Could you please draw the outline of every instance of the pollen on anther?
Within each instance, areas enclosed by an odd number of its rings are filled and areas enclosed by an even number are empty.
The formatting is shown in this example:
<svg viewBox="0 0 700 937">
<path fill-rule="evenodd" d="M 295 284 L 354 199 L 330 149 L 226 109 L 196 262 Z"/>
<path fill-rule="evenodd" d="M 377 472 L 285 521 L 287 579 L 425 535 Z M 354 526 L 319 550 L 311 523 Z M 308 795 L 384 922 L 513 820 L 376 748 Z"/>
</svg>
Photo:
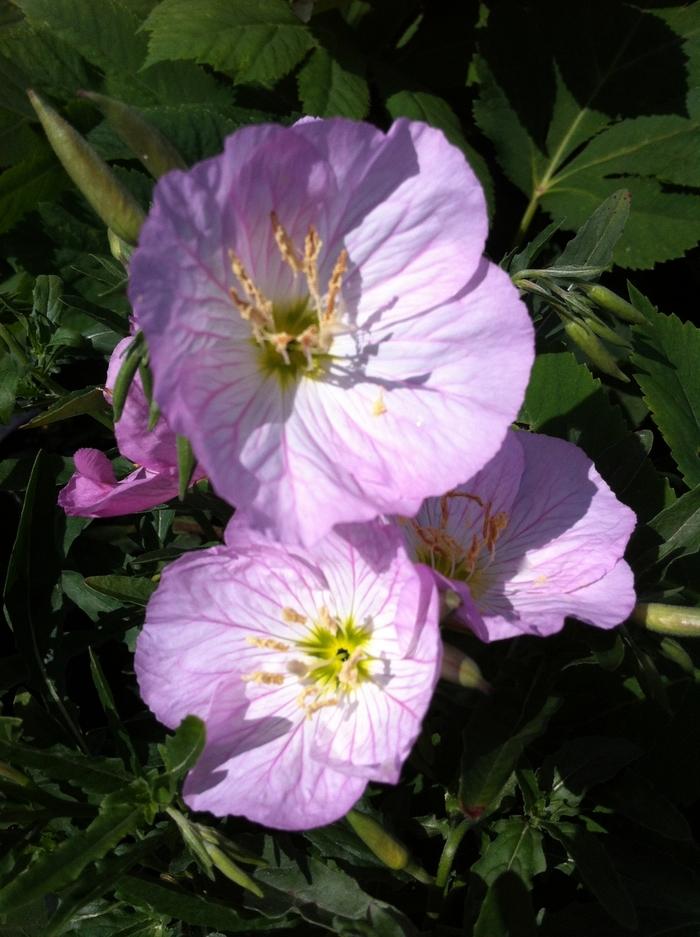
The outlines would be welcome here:
<svg viewBox="0 0 700 937">
<path fill-rule="evenodd" d="M 292 623 L 305 624 L 307 621 L 307 617 L 290 607 L 284 607 L 282 610 L 282 617 L 285 622 Z"/>
<path fill-rule="evenodd" d="M 246 642 L 258 648 L 276 650 L 284 652 L 290 649 L 288 644 L 273 638 L 262 638 L 250 636 L 246 636 Z"/>
<path fill-rule="evenodd" d="M 266 685 L 279 685 L 283 684 L 285 678 L 285 674 L 272 673 L 261 671 L 255 671 L 250 673 L 241 675 L 244 682 L 249 682 Z"/>
<path fill-rule="evenodd" d="M 381 416 L 387 412 L 387 407 L 385 403 L 383 394 L 383 390 L 380 389 L 377 399 L 374 402 L 372 409 L 372 416 Z"/>
</svg>

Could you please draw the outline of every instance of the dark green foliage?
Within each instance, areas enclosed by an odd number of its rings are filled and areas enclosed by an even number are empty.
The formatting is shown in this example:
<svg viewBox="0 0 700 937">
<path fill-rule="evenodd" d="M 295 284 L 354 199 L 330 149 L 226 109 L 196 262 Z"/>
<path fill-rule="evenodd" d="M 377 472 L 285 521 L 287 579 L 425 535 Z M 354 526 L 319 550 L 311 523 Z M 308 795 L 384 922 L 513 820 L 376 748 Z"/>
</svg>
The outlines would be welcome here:
<svg viewBox="0 0 700 937">
<path fill-rule="evenodd" d="M 700 862 L 694 828 L 700 794 L 700 652 L 696 641 L 626 624 L 609 633 L 571 621 L 558 636 L 481 644 L 470 634 L 449 635 L 481 667 L 491 694 L 441 684 L 397 787 L 371 785 L 356 809 L 406 847 L 415 868 L 385 866 L 345 821 L 299 834 L 269 832 L 239 819 L 189 814 L 181 799 L 182 781 L 206 744 L 204 723 L 191 716 L 169 734 L 139 700 L 132 655 L 143 612 L 166 564 L 185 553 L 219 543 L 231 512 L 202 481 L 190 486 L 195 461 L 187 440 L 180 440 L 181 498 L 145 514 L 97 521 L 65 517 L 55 502 L 78 447 L 99 447 L 120 476 L 134 468 L 114 450 L 113 419 L 103 393 L 106 357 L 131 327 L 125 290 L 130 247 L 103 227 L 52 153 L 25 93 L 31 87 L 83 136 L 143 209 L 154 184 L 121 133 L 78 90 L 128 104 L 140 137 L 143 119 L 169 142 L 159 169 L 212 157 L 230 132 L 265 120 L 289 124 L 305 115 L 370 120 L 383 129 L 399 116 L 429 122 L 465 153 L 485 189 L 493 223 L 487 249 L 522 289 L 535 323 L 538 355 L 517 425 L 581 445 L 620 499 L 635 509 L 639 522 L 628 552 L 641 600 L 697 608 L 700 600 L 700 334 L 696 324 L 700 227 L 700 3 L 531 0 L 452 3 L 447 0 L 320 0 L 314 5 L 276 0 L 0 0 L 0 425 L 0 482 L 6 549 L 3 597 L 5 655 L 0 661 L 0 930 L 7 937 L 214 937 L 230 934 L 337 934 L 343 937 L 696 937 L 700 930 Z M 137 371 L 150 395 L 147 348 L 136 340 L 111 396 L 117 416 Z M 653 272 L 633 273 L 628 292 L 619 268 Z"/>
</svg>

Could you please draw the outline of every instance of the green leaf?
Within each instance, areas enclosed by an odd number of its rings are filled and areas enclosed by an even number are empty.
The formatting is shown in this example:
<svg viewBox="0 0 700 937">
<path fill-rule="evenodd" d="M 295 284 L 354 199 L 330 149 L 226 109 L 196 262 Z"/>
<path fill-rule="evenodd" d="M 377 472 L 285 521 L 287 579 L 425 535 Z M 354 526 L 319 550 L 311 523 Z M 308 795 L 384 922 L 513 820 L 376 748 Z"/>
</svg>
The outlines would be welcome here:
<svg viewBox="0 0 700 937">
<path fill-rule="evenodd" d="M 565 742 L 558 751 L 544 761 L 543 772 L 552 776 L 551 799 L 567 799 L 569 794 L 582 795 L 591 787 L 612 778 L 631 762 L 641 757 L 642 751 L 637 745 L 624 738 L 611 738 L 595 736 L 587 736 Z"/>
<path fill-rule="evenodd" d="M 557 824 L 546 822 L 543 827 L 547 833 L 564 847 L 573 860 L 584 883 L 609 914 L 624 927 L 635 928 L 637 924 L 637 917 L 634 906 L 628 893 L 622 883 L 615 867 L 599 836 L 589 833 L 583 828 L 570 823 Z"/>
<path fill-rule="evenodd" d="M 200 0 L 195 17 L 189 0 L 162 0 L 150 14 L 144 25 L 151 32 L 147 65 L 171 59 L 192 59 L 220 70 L 234 73 L 238 82 L 271 85 L 290 71 L 314 44 L 310 31 L 294 14 L 284 0 L 238 0 L 233 4 L 225 0 Z"/>
<path fill-rule="evenodd" d="M 178 780 L 193 766 L 203 751 L 206 739 L 204 722 L 196 716 L 186 716 L 173 734 L 168 737 L 164 745 L 158 747 L 167 772 L 173 780 Z"/>
<path fill-rule="evenodd" d="M 50 749 L 40 749 L 0 740 L 0 760 L 16 766 L 41 770 L 48 777 L 55 780 L 69 781 L 75 786 L 90 794 L 107 794 L 123 788 L 128 779 L 120 759 L 88 756 L 67 748 L 56 746 Z"/>
<path fill-rule="evenodd" d="M 641 117 L 619 123 L 596 136 L 579 155 L 549 179 L 540 203 L 550 214 L 568 228 L 581 224 L 594 206 L 619 188 L 621 175 L 631 195 L 631 210 L 629 222 L 615 252 L 615 262 L 627 268 L 649 268 L 657 262 L 680 256 L 700 240 L 700 197 L 666 190 L 660 183 L 690 186 L 700 185 L 700 174 L 694 168 L 700 161 L 700 126 L 685 118 L 668 116 Z"/>
<path fill-rule="evenodd" d="M 541 354 L 537 356 L 531 375 L 521 416 L 533 431 L 559 436 L 579 445 L 594 459 L 608 446 L 624 437 L 628 430 L 620 410 L 611 404 L 601 382 L 593 376 L 586 366 L 577 362 L 573 354 L 569 352 Z"/>
<path fill-rule="evenodd" d="M 31 24 L 25 20 L 11 27 L 0 30 L 0 55 L 6 57 L 21 74 L 23 91 L 29 87 L 69 100 L 77 90 L 89 82 L 88 74 L 83 61 L 49 26 L 38 23 Z"/>
<path fill-rule="evenodd" d="M 137 908 L 171 917 L 186 924 L 220 928 L 228 932 L 247 932 L 270 929 L 269 919 L 259 917 L 255 919 L 242 917 L 232 908 L 204 897 L 176 888 L 132 876 L 125 876 L 120 880 L 116 890 L 117 898 Z"/>
<path fill-rule="evenodd" d="M 647 829 L 673 840 L 688 842 L 692 841 L 692 831 L 685 817 L 668 799 L 658 792 L 650 781 L 636 771 L 627 770 L 600 794 L 603 803 L 618 813 Z"/>
<path fill-rule="evenodd" d="M 654 420 L 668 445 L 688 487 L 692 488 L 700 484 L 700 368 L 700 330 L 689 322 L 682 323 L 677 317 L 659 314 L 636 290 L 631 293 L 632 303 L 646 315 L 648 325 L 634 327 L 635 345 L 631 361 L 636 370 L 635 377 Z"/>
<path fill-rule="evenodd" d="M 105 417 L 109 417 L 109 409 L 101 389 L 96 386 L 70 392 L 49 406 L 45 411 L 24 424 L 24 428 L 33 428 L 50 424 L 82 415 L 91 415 L 100 414 Z"/>
<path fill-rule="evenodd" d="M 225 137 L 241 127 L 275 119 L 272 115 L 254 110 L 232 107 L 221 109 L 201 104 L 184 103 L 179 105 L 166 105 L 140 108 L 141 115 L 171 142 L 190 164 L 218 154 L 222 151 Z M 98 125 L 87 137 L 105 159 L 130 159 L 133 155 L 105 121 Z"/>
<path fill-rule="evenodd" d="M 176 67 L 167 63 L 153 68 L 142 68 L 147 54 L 147 37 L 140 31 L 141 21 L 128 0 L 17 0 L 17 4 L 33 26 L 47 29 L 108 75 L 107 92 L 118 98 L 125 98 L 136 103 L 169 103 L 218 101 L 226 98 L 215 79 L 192 64 L 182 64 Z"/>
<path fill-rule="evenodd" d="M 663 542 L 657 548 L 653 548 L 641 557 L 638 565 L 642 569 L 654 563 L 663 563 L 664 570 L 677 559 L 697 553 L 700 549 L 700 485 L 686 493 L 669 506 L 657 514 L 647 525 L 661 537 Z"/>
<path fill-rule="evenodd" d="M 85 578 L 85 585 L 102 595 L 117 599 L 122 602 L 145 606 L 158 585 L 148 578 L 117 575 L 108 575 L 106 576 L 93 576 Z"/>
<path fill-rule="evenodd" d="M 56 198 L 57 193 L 68 185 L 68 178 L 48 146 L 42 141 L 35 149 L 32 155 L 3 172 L 0 181 L 0 234 L 8 231 L 41 201 Z"/>
<path fill-rule="evenodd" d="M 630 212 L 630 195 L 627 190 L 621 189 L 608 197 L 585 222 L 574 237 L 566 245 L 560 256 L 552 266 L 555 269 L 570 266 L 588 267 L 605 269 L 612 264 L 614 248 L 623 233 Z"/>
<path fill-rule="evenodd" d="M 107 796 L 101 803 L 99 816 L 85 829 L 72 835 L 53 850 L 39 857 L 0 891 L 0 913 L 28 904 L 38 898 L 56 891 L 76 880 L 88 864 L 102 858 L 126 836 L 133 833 L 143 821 L 150 807 L 150 792 L 145 781 L 137 780 L 128 786 Z"/>
<path fill-rule="evenodd" d="M 482 817 L 497 805 L 499 797 L 520 759 L 526 746 L 544 732 L 549 721 L 560 705 L 560 699 L 550 697 L 545 702 L 539 712 L 518 728 L 511 722 L 514 713 L 508 711 L 500 714 L 493 705 L 488 712 L 478 709 L 464 732 L 463 751 L 459 796 L 463 808 L 471 817 Z"/>
<path fill-rule="evenodd" d="M 22 370 L 12 353 L 0 354 L 0 425 L 9 423 L 15 408 L 17 386 L 21 376 Z"/>
<path fill-rule="evenodd" d="M 327 49 L 320 47 L 313 50 L 297 77 L 300 96 L 305 114 L 323 117 L 342 116 L 359 120 L 365 117 L 369 109 L 369 88 L 363 74 L 359 74 L 345 68 L 339 62 Z"/>
<path fill-rule="evenodd" d="M 531 826 L 524 817 L 511 817 L 495 824 L 496 837 L 490 842 L 482 856 L 471 868 L 487 885 L 491 885 L 503 872 L 514 871 L 529 888 L 534 876 L 546 870 L 547 865 L 542 846 L 542 834 Z"/>
<path fill-rule="evenodd" d="M 496 878 L 490 886 L 483 903 L 472 933 L 474 937 L 536 937 L 537 927 L 530 896 L 525 885 L 518 875 L 512 871 L 506 871 Z"/>
</svg>

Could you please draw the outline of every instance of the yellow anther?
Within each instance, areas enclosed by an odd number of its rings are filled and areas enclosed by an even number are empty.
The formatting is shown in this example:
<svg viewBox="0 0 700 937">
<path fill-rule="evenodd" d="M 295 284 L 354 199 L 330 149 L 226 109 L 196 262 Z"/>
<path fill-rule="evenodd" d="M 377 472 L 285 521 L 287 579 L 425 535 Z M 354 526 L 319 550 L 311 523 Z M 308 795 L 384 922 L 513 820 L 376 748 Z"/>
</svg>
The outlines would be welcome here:
<svg viewBox="0 0 700 937">
<path fill-rule="evenodd" d="M 288 233 L 280 221 L 275 211 L 272 211 L 270 215 L 275 239 L 283 261 L 287 263 L 295 275 L 302 271 L 302 263 L 299 259 L 292 240 Z"/>
<path fill-rule="evenodd" d="M 329 283 L 327 296 L 326 307 L 322 320 L 324 324 L 333 321 L 334 317 L 335 305 L 336 300 L 341 288 L 344 274 L 347 268 L 348 254 L 347 249 L 342 249 L 337 259 L 330 278 Z"/>
<path fill-rule="evenodd" d="M 339 701 L 336 697 L 331 697 L 324 699 L 319 699 L 304 707 L 307 717 L 311 717 L 314 713 L 323 708 L 334 706 L 338 705 Z"/>
<path fill-rule="evenodd" d="M 274 325 L 272 309 L 272 304 L 257 287 L 247 272 L 242 262 L 232 249 L 228 251 L 232 270 L 239 282 L 247 299 L 247 304 L 232 287 L 229 291 L 232 299 L 239 309 L 244 319 L 248 319 L 255 324 L 255 318 L 252 312 L 247 315 L 244 314 L 244 307 L 252 307 L 262 323 L 269 327 Z"/>
<path fill-rule="evenodd" d="M 243 681 L 267 685 L 279 685 L 283 684 L 285 678 L 285 674 L 272 673 L 261 671 L 256 671 L 251 673 L 242 675 Z"/>
<path fill-rule="evenodd" d="M 282 617 L 285 622 L 292 623 L 305 624 L 307 621 L 307 617 L 290 607 L 284 607 L 282 610 Z"/>
<path fill-rule="evenodd" d="M 273 638 L 261 638 L 250 636 L 246 636 L 246 642 L 258 648 L 276 650 L 284 652 L 290 649 L 289 645 L 283 642 Z"/>
<path fill-rule="evenodd" d="M 310 225 L 305 239 L 304 248 L 304 256 L 302 264 L 302 268 L 307 280 L 309 292 L 313 300 L 320 318 L 321 314 L 321 301 L 318 278 L 318 259 L 322 246 L 322 242 L 314 226 Z"/>
<path fill-rule="evenodd" d="M 378 396 L 373 405 L 372 410 L 372 414 L 375 416 L 381 416 L 387 412 L 387 407 L 385 403 L 382 389 L 380 389 Z"/>
<path fill-rule="evenodd" d="M 284 332 L 278 332 L 276 333 L 268 333 L 264 336 L 271 343 L 273 347 L 280 355 L 286 365 L 290 365 L 290 360 L 287 348 L 290 342 L 294 341 L 294 337 L 288 333 Z"/>
</svg>

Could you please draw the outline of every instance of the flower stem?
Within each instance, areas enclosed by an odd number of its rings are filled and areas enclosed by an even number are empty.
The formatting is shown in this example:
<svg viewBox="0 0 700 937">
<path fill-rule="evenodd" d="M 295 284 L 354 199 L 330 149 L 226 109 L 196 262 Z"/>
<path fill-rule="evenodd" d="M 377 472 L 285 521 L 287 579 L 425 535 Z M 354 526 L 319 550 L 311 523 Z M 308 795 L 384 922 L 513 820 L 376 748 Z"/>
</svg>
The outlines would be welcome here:
<svg viewBox="0 0 700 937">
<path fill-rule="evenodd" d="M 448 835 L 440 858 L 436 875 L 435 883 L 438 888 L 445 890 L 450 874 L 456 852 L 466 832 L 473 826 L 475 821 L 470 818 L 465 818 L 455 827 L 453 827 Z"/>
</svg>

